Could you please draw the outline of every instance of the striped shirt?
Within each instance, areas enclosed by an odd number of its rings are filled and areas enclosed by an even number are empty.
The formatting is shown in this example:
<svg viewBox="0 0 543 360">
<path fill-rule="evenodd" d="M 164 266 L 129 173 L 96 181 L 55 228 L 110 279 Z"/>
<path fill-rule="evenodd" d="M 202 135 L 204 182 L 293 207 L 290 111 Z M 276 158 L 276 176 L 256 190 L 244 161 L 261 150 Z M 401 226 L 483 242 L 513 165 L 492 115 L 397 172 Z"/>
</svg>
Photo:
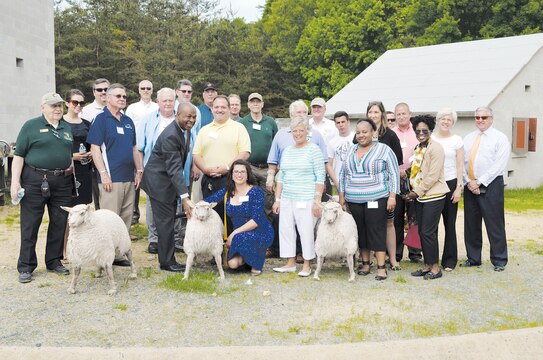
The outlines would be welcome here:
<svg viewBox="0 0 543 360">
<path fill-rule="evenodd" d="M 315 188 L 316 184 L 324 184 L 325 175 L 324 164 L 322 153 L 318 146 L 312 143 L 309 143 L 303 147 L 299 148 L 293 146 L 289 146 L 284 150 L 281 158 L 279 174 L 277 182 L 283 185 L 281 197 L 286 199 L 304 201 L 309 201 L 314 199 L 315 195 Z"/>
<path fill-rule="evenodd" d="M 359 145 L 355 144 L 350 148 L 345 161 L 340 172 L 339 180 L 340 186 L 339 191 L 345 193 L 345 198 L 347 202 L 360 203 L 377 200 L 389 196 L 389 192 L 399 193 L 399 168 L 396 157 L 391 148 L 384 144 L 375 142 L 367 153 L 363 155 L 360 161 L 358 161 L 357 149 Z"/>
</svg>

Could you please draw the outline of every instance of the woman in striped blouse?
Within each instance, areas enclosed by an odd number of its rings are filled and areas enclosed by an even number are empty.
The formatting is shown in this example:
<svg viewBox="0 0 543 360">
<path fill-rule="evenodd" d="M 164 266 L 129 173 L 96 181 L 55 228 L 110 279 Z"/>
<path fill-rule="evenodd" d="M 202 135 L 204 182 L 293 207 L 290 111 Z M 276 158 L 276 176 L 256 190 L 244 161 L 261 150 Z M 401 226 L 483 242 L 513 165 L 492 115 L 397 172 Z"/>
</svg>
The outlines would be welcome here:
<svg viewBox="0 0 543 360">
<path fill-rule="evenodd" d="M 399 170 L 396 156 L 389 146 L 372 140 L 378 127 L 371 119 L 363 118 L 357 122 L 356 131 L 356 139 L 358 144 L 352 146 L 343 164 L 339 179 L 340 185 L 339 193 L 340 203 L 345 209 L 349 209 L 354 218 L 357 225 L 360 249 L 362 256 L 362 266 L 358 273 L 360 275 L 368 275 L 370 271 L 370 251 L 374 250 L 377 260 L 377 269 L 376 280 L 384 280 L 388 277 L 385 267 L 387 213 L 394 210 L 396 203 L 396 195 L 399 191 Z"/>
<path fill-rule="evenodd" d="M 296 272 L 295 258 L 296 254 L 296 235 L 295 226 L 297 227 L 300 237 L 304 261 L 302 270 L 297 274 L 302 277 L 308 277 L 311 273 L 310 261 L 315 257 L 314 242 L 314 229 L 316 218 L 320 216 L 320 202 L 324 186 L 325 173 L 323 156 L 318 146 L 308 141 L 308 135 L 310 126 L 305 118 L 296 118 L 291 121 L 291 132 L 296 144 L 286 148 L 282 154 L 276 189 L 276 199 L 272 210 L 279 215 L 279 232 L 280 256 L 287 259 L 287 263 L 282 267 L 273 268 L 277 272 Z"/>
</svg>

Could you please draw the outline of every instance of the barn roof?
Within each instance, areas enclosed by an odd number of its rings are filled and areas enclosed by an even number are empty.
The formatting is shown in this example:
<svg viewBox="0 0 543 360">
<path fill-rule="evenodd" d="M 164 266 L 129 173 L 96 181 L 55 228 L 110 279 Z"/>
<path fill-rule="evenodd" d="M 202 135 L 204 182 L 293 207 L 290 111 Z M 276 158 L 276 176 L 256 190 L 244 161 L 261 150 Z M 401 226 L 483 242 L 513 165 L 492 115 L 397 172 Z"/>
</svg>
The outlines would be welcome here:
<svg viewBox="0 0 543 360">
<path fill-rule="evenodd" d="M 352 114 L 365 113 L 368 101 L 382 100 L 387 110 L 393 110 L 393 106 L 400 102 L 408 103 L 412 111 L 419 112 L 437 111 L 446 106 L 459 111 L 473 111 L 477 106 L 489 105 L 522 70 L 543 46 L 543 33 L 529 35 L 410 48 L 388 50 L 327 102 L 327 113 L 332 114 L 340 109 Z"/>
</svg>

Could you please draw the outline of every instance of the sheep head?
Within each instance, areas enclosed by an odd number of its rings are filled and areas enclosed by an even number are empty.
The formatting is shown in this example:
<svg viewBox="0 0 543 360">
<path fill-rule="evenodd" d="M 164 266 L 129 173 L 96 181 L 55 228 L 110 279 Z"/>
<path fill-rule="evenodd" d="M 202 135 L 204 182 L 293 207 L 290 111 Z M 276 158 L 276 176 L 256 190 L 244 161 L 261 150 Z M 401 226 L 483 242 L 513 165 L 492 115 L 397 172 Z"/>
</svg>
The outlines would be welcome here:
<svg viewBox="0 0 543 360">
<path fill-rule="evenodd" d="M 76 227 L 87 221 L 90 215 L 90 206 L 86 204 L 80 204 L 73 207 L 69 207 L 61 206 L 61 208 L 69 213 L 68 220 L 68 224 L 72 227 Z"/>
<path fill-rule="evenodd" d="M 321 221 L 323 221 L 330 224 L 335 222 L 336 220 L 340 215 L 343 211 L 340 204 L 336 202 L 329 202 L 325 203 L 323 208 Z"/>
<path fill-rule="evenodd" d="M 217 204 L 216 202 L 210 203 L 208 203 L 204 201 L 200 201 L 196 204 L 191 203 L 190 201 L 189 206 L 193 209 L 192 216 L 196 219 L 200 221 L 205 221 L 210 215 L 212 210 Z"/>
</svg>

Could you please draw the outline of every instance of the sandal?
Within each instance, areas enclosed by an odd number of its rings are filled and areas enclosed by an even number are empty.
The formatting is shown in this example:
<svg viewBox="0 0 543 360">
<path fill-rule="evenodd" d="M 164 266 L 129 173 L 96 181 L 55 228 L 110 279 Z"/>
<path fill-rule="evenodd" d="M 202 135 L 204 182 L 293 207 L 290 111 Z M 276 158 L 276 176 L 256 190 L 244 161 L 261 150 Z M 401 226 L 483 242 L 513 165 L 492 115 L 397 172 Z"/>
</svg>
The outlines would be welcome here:
<svg viewBox="0 0 543 360">
<path fill-rule="evenodd" d="M 297 255 L 295 260 L 297 264 L 302 264 L 304 263 L 304 259 L 302 255 L 300 254 Z"/>
<path fill-rule="evenodd" d="M 261 272 L 263 271 L 259 270 L 252 269 L 251 271 L 251 275 L 256 277 L 257 276 L 261 275 L 263 273 Z"/>
<path fill-rule="evenodd" d="M 369 273 L 370 275 L 370 270 L 366 271 L 363 270 L 363 267 L 366 266 L 370 267 L 370 262 L 368 261 L 362 261 L 362 265 L 357 269 L 357 273 L 358 275 L 367 276 Z"/>
<path fill-rule="evenodd" d="M 378 265 L 377 268 L 379 270 L 385 270 L 385 276 L 377 275 L 375 276 L 375 280 L 380 281 L 386 280 L 388 276 L 386 275 L 388 275 L 386 270 L 386 266 L 384 265 Z"/>
<path fill-rule="evenodd" d="M 400 271 L 401 269 L 402 268 L 398 265 L 392 266 L 391 264 L 390 269 L 392 271 Z"/>
</svg>

